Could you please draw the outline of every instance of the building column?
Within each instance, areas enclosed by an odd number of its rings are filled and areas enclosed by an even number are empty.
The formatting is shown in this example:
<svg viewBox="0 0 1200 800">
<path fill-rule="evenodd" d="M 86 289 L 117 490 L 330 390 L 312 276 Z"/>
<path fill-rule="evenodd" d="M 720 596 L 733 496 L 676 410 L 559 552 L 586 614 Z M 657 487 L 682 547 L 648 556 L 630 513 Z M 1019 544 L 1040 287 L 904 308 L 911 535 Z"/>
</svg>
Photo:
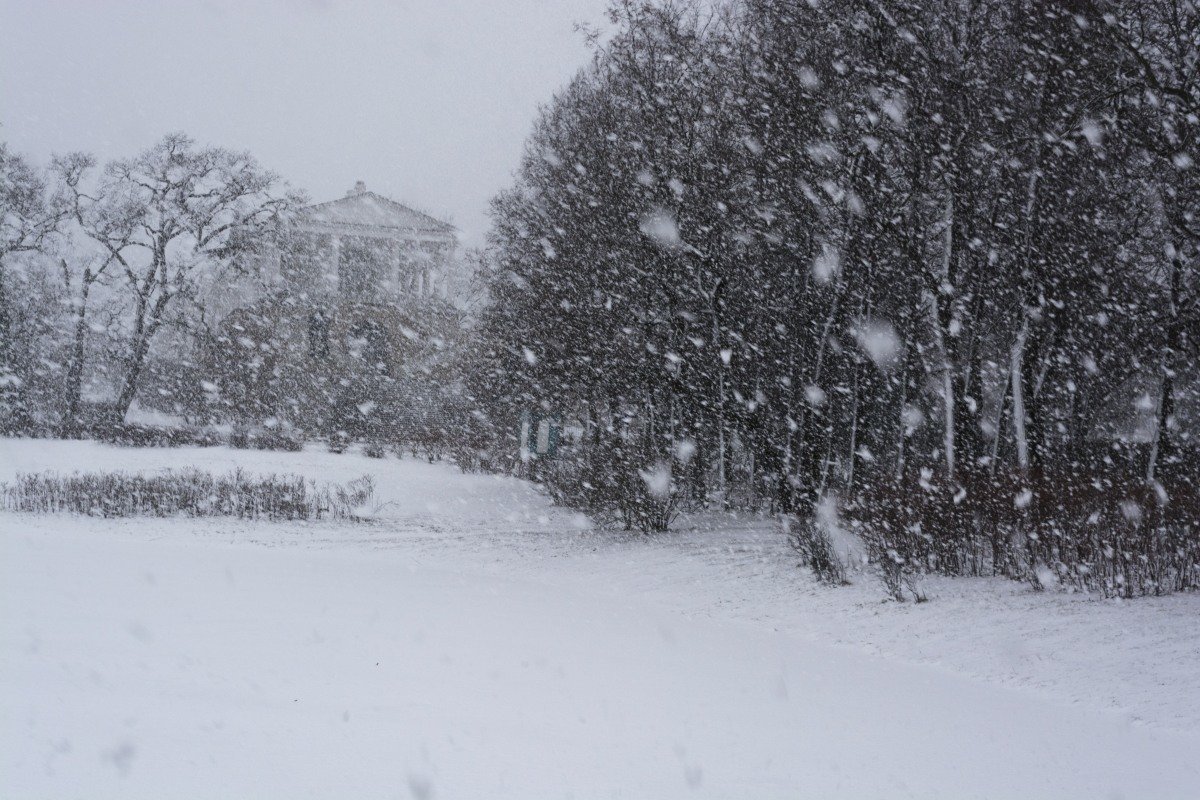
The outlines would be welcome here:
<svg viewBox="0 0 1200 800">
<path fill-rule="evenodd" d="M 401 297 L 404 293 L 404 243 L 399 236 L 393 236 L 391 242 L 396 249 L 396 263 L 394 264 L 396 275 L 396 296 Z"/>
<path fill-rule="evenodd" d="M 341 290 L 340 281 L 341 238 L 339 235 L 334 234 L 332 237 L 332 249 L 333 255 L 332 260 L 333 270 L 331 278 L 331 283 L 335 292 L 339 294 Z"/>
</svg>

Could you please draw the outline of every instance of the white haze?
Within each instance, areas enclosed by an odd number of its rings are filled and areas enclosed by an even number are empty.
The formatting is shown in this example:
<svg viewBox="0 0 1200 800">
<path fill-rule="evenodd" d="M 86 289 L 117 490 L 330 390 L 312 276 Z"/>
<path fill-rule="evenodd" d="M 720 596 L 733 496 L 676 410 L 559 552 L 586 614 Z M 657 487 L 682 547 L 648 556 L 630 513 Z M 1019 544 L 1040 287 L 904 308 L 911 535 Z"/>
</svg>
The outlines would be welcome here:
<svg viewBox="0 0 1200 800">
<path fill-rule="evenodd" d="M 453 220 L 465 245 L 480 244 L 487 229 L 487 201 L 510 181 L 538 108 L 589 59 L 589 48 L 576 23 L 602 24 L 606 0 L 440 0 L 433 2 L 306 0 L 217 0 L 141 3 L 124 0 L 0 0 L 0 140 L 42 163 L 54 152 L 93 150 L 102 160 L 133 154 L 155 143 L 165 132 L 183 130 L 203 143 L 247 150 L 319 201 L 341 197 L 359 178 L 374 190 Z"/>
</svg>

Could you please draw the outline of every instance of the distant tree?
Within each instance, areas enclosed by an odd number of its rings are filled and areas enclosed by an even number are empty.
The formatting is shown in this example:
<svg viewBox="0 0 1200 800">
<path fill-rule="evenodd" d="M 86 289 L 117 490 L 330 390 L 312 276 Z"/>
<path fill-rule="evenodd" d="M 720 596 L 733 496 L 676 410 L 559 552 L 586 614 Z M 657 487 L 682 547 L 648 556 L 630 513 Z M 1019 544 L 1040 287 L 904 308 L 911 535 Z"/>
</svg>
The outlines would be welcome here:
<svg viewBox="0 0 1200 800">
<path fill-rule="evenodd" d="M 114 288 L 128 305 L 126 343 L 120 357 L 122 376 L 114 409 L 122 419 L 134 399 L 151 344 L 162 328 L 173 320 L 172 314 L 184 299 L 195 298 L 203 284 L 218 280 L 222 271 L 267 243 L 254 232 L 298 206 L 301 196 L 287 190 L 276 174 L 262 169 L 251 155 L 213 147 L 198 147 L 190 137 L 176 132 L 136 157 L 115 161 L 106 166 L 93 195 L 80 195 L 76 217 L 85 232 L 114 261 L 109 269 L 115 273 Z"/>
<path fill-rule="evenodd" d="M 35 320 L 29 312 L 32 293 L 29 283 L 14 271 L 14 257 L 40 251 L 57 232 L 65 216 L 65 209 L 53 202 L 42 175 L 20 155 L 10 151 L 5 143 L 0 143 L 0 404 L 4 408 L 5 425 L 17 430 L 27 429 L 30 418 L 25 382 L 33 361 Z"/>
</svg>

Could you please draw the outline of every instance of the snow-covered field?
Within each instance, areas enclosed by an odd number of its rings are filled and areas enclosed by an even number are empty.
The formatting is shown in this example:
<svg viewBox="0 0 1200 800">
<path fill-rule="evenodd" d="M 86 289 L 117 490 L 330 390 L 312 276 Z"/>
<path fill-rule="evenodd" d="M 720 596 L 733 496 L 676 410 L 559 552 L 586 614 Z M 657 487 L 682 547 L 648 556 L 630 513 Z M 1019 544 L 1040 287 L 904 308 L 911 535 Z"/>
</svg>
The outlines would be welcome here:
<svg viewBox="0 0 1200 800">
<path fill-rule="evenodd" d="M 581 515 L 551 506 L 532 486 L 509 478 L 462 474 L 450 466 L 311 451 L 295 454 L 206 449 L 134 450 L 84 443 L 0 439 L 0 482 L 21 471 L 195 466 L 215 471 L 298 472 L 329 481 L 374 474 L 379 500 L 370 523 L 271 524 L 223 520 L 116 520 L 0 514 L 0 797 L 369 797 L 467 798 L 616 797 L 978 797 L 1019 798 L 1200 797 L 1200 597 L 1191 595 L 1123 603 L 1033 592 L 1005 580 L 930 581 L 931 602 L 917 606 L 881 602 L 883 592 L 867 574 L 841 590 L 817 586 L 795 563 L 769 521 L 711 516 L 684 520 L 677 532 L 650 538 L 593 529 Z"/>
</svg>

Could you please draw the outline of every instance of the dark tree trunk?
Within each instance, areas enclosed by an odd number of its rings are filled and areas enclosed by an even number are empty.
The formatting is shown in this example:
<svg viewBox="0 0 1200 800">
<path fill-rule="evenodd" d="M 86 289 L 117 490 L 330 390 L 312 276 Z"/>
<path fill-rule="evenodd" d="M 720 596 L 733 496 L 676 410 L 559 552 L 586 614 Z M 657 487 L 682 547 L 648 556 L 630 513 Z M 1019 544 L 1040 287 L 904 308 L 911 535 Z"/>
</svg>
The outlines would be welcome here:
<svg viewBox="0 0 1200 800">
<path fill-rule="evenodd" d="M 64 438 L 78 438 L 82 432 L 81 407 L 82 379 L 84 371 L 87 305 L 90 292 L 90 279 L 86 272 L 76 313 L 71 356 L 64 386 L 65 400 L 65 412 L 60 428 L 60 435 Z"/>
</svg>

